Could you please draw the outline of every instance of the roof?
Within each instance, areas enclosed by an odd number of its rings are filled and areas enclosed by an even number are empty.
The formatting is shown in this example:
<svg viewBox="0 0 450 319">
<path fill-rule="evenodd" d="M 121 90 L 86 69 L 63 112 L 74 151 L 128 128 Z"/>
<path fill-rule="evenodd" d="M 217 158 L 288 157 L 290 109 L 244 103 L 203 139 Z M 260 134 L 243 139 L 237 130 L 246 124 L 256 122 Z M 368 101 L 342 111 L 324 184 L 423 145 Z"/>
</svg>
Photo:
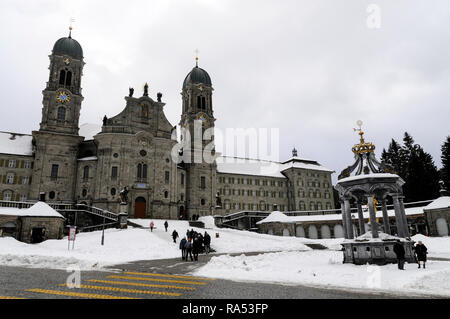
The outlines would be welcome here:
<svg viewBox="0 0 450 319">
<path fill-rule="evenodd" d="M 437 209 L 445 208 L 449 208 L 450 206 L 450 196 L 442 196 L 432 202 L 423 208 L 426 210 Z"/>
<path fill-rule="evenodd" d="M 212 86 L 211 78 L 210 77 L 208 73 L 204 70 L 197 66 L 192 69 L 192 70 L 186 77 L 183 84 L 183 90 L 189 84 L 196 84 L 200 83 L 205 85 Z"/>
<path fill-rule="evenodd" d="M 76 59 L 83 59 L 83 51 L 81 45 L 69 35 L 69 37 L 65 37 L 58 40 L 55 44 L 53 48 L 53 54 L 56 55 L 66 55 Z"/>
<path fill-rule="evenodd" d="M 338 184 L 345 182 L 353 181 L 368 178 L 381 178 L 379 179 L 386 178 L 396 178 L 396 179 L 400 178 L 399 176 L 395 174 L 385 173 L 372 173 L 370 174 L 364 174 L 353 176 L 348 177 L 338 180 L 337 183 Z"/>
<path fill-rule="evenodd" d="M 270 177 L 285 178 L 282 172 L 290 168 L 296 168 L 320 171 L 332 173 L 333 171 L 324 167 L 315 161 L 297 158 L 295 158 L 283 163 L 275 161 L 253 159 L 233 157 L 221 156 L 216 159 L 217 165 L 217 171 L 220 173 L 247 175 L 262 176 Z"/>
<path fill-rule="evenodd" d="M 32 155 L 32 135 L 23 134 L 7 132 L 0 132 L 0 153 L 3 154 L 30 156 Z"/>
<path fill-rule="evenodd" d="M 256 223 L 261 224 L 274 222 L 285 223 L 307 222 L 330 221 L 342 221 L 342 214 L 340 213 L 325 215 L 319 215 L 297 216 L 288 216 L 281 212 L 274 212 L 264 219 Z M 424 207 L 413 207 L 409 208 L 405 208 L 405 215 L 422 215 Z M 383 218 L 383 212 L 379 210 L 376 214 L 376 218 Z M 395 217 L 395 210 L 388 210 L 388 216 Z M 366 210 L 363 214 L 364 218 L 367 219 L 370 217 L 369 212 Z M 356 220 L 358 217 L 358 213 L 352 213 L 352 218 Z"/>
<path fill-rule="evenodd" d="M 26 209 L 12 208 L 0 207 L 0 215 L 12 216 L 31 217 L 51 217 L 64 218 L 62 215 L 52 208 L 47 204 L 43 202 L 38 202 L 31 207 Z"/>
</svg>

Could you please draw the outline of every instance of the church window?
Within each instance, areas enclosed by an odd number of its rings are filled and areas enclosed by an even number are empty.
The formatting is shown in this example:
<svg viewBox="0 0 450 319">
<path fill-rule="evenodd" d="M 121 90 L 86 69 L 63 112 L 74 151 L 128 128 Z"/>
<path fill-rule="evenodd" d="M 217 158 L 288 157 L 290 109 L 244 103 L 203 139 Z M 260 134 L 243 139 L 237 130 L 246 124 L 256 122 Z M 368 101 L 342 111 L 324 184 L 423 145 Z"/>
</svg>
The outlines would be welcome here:
<svg viewBox="0 0 450 319">
<path fill-rule="evenodd" d="M 118 168 L 117 166 L 113 166 L 112 169 L 111 174 L 111 178 L 113 179 L 117 179 L 118 175 Z"/>
<path fill-rule="evenodd" d="M 140 153 L 141 156 L 144 157 L 148 154 L 147 153 L 145 150 L 141 150 Z"/>
<path fill-rule="evenodd" d="M 83 175 L 83 179 L 86 180 L 89 178 L 89 166 L 85 166 L 84 168 Z"/>
<path fill-rule="evenodd" d="M 331 203 L 327 202 L 326 205 L 326 209 L 332 210 L 330 209 L 332 209 Z"/>
<path fill-rule="evenodd" d="M 205 189 L 206 187 L 206 179 L 203 175 L 201 178 L 201 189 Z"/>
<path fill-rule="evenodd" d="M 206 110 L 206 98 L 204 97 L 202 97 L 202 105 L 201 106 L 202 110 Z"/>
<path fill-rule="evenodd" d="M 72 74 L 69 70 L 66 74 L 65 85 L 67 86 L 71 86 Z"/>
<path fill-rule="evenodd" d="M 320 203 L 317 203 L 317 210 L 322 210 L 322 203 L 318 202 Z"/>
<path fill-rule="evenodd" d="M 49 198 L 51 199 L 55 199 L 56 195 L 57 194 L 53 191 L 52 190 L 49 194 Z"/>
<path fill-rule="evenodd" d="M 169 192 L 167 191 L 165 191 L 164 196 L 166 199 L 169 197 Z"/>
<path fill-rule="evenodd" d="M 51 179 L 53 180 L 58 178 L 58 175 L 59 165 L 55 164 L 53 164 L 51 170 Z"/>
<path fill-rule="evenodd" d="M 62 106 L 58 108 L 57 115 L 57 120 L 60 122 L 65 121 L 66 117 L 66 109 Z"/>
<path fill-rule="evenodd" d="M 147 179 L 147 172 L 148 168 L 147 164 L 143 164 L 142 169 L 143 170 L 142 173 L 142 177 L 143 179 Z"/>
<path fill-rule="evenodd" d="M 137 177 L 138 179 L 142 178 L 142 164 L 138 164 L 137 171 Z"/>
<path fill-rule="evenodd" d="M 185 181 L 185 175 L 183 174 L 181 174 L 181 185 L 184 185 Z"/>
<path fill-rule="evenodd" d="M 299 208 L 301 211 L 306 210 L 306 206 L 305 202 L 301 201 L 299 207 Z"/>
<path fill-rule="evenodd" d="M 88 190 L 84 189 L 82 191 L 82 197 L 86 197 L 87 195 L 87 191 Z"/>
<path fill-rule="evenodd" d="M 310 204 L 310 210 L 315 210 L 315 205 L 312 201 Z"/>
<path fill-rule="evenodd" d="M 165 183 L 168 184 L 170 183 L 170 173 L 169 171 L 165 171 Z"/>
<path fill-rule="evenodd" d="M 203 207 L 206 203 L 205 199 L 201 199 L 201 204 Z"/>
<path fill-rule="evenodd" d="M 30 169 L 31 167 L 31 161 L 25 161 L 24 166 L 25 169 Z"/>
<path fill-rule="evenodd" d="M 24 176 L 22 179 L 22 184 L 24 185 L 28 185 L 29 183 L 29 177 L 28 176 Z"/>
<path fill-rule="evenodd" d="M 113 188 L 111 190 L 111 195 L 114 196 L 116 195 L 116 190 L 117 189 Z"/>
<path fill-rule="evenodd" d="M 66 72 L 65 70 L 61 70 L 60 72 L 59 83 L 60 85 L 64 85 L 65 84 Z"/>
</svg>

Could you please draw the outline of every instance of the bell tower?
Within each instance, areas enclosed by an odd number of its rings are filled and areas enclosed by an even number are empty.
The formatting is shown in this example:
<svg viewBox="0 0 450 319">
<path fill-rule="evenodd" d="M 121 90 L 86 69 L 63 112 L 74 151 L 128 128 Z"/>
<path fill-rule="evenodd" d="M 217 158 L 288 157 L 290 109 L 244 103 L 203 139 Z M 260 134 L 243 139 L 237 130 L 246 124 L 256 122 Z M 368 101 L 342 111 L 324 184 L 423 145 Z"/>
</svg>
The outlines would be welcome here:
<svg viewBox="0 0 450 319">
<path fill-rule="evenodd" d="M 30 191 L 30 199 L 54 202 L 75 202 L 75 188 L 77 176 L 77 155 L 80 143 L 85 139 L 78 135 L 79 129 L 79 120 L 81 105 L 83 98 L 81 94 L 81 78 L 84 65 L 82 48 L 80 44 L 72 38 L 72 28 L 71 26 L 69 36 L 59 39 L 55 44 L 50 58 L 49 79 L 43 93 L 43 99 L 42 118 L 39 131 L 33 131 L 34 164 L 33 173 L 33 181 Z"/>
<path fill-rule="evenodd" d="M 216 119 L 214 117 L 212 98 L 213 90 L 212 83 L 209 74 L 198 66 L 198 56 L 196 59 L 196 65 L 184 80 L 182 92 L 182 112 L 180 124 L 182 133 L 181 135 L 183 147 L 183 164 L 186 171 L 187 178 L 186 191 L 186 205 L 188 218 L 195 214 L 202 216 L 212 214 L 216 206 L 216 170 L 217 166 L 215 160 L 214 128 Z"/>
<path fill-rule="evenodd" d="M 72 28 L 70 28 L 69 36 L 58 40 L 54 45 L 52 54 L 50 55 L 49 78 L 46 87 L 43 91 L 43 101 L 42 120 L 40 124 L 40 130 L 45 131 L 56 132 L 68 134 L 78 135 L 80 110 L 83 97 L 81 94 L 81 79 L 84 65 L 83 56 L 83 52 L 80 44 L 72 38 Z"/>
</svg>

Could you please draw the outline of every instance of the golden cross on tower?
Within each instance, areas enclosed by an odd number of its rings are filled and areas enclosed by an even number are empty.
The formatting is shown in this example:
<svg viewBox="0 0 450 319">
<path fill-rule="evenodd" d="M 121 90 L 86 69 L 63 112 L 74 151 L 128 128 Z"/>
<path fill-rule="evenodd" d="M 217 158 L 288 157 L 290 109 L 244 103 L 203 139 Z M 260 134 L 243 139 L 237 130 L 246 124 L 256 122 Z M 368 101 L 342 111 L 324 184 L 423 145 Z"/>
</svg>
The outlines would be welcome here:
<svg viewBox="0 0 450 319">
<path fill-rule="evenodd" d="M 196 58 L 196 65 L 198 68 L 199 54 L 199 50 L 197 49 L 195 50 Z"/>
<path fill-rule="evenodd" d="M 69 38 L 71 37 L 71 33 L 73 29 L 73 24 L 75 21 L 75 20 L 72 16 L 70 19 L 70 24 L 69 28 L 70 32 L 69 34 Z"/>
</svg>

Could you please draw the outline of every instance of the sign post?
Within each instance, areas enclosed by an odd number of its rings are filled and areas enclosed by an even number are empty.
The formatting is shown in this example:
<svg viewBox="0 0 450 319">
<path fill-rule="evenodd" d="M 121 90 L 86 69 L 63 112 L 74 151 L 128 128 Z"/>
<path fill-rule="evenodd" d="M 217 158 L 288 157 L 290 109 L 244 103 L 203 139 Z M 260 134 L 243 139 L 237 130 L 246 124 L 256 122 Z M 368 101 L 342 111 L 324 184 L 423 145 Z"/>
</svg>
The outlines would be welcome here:
<svg viewBox="0 0 450 319">
<path fill-rule="evenodd" d="M 72 250 L 74 249 L 74 245 L 76 238 L 76 226 L 70 226 L 69 230 L 68 243 L 68 250 L 70 250 L 70 244 L 71 240 L 73 242 L 72 249 Z"/>
</svg>

